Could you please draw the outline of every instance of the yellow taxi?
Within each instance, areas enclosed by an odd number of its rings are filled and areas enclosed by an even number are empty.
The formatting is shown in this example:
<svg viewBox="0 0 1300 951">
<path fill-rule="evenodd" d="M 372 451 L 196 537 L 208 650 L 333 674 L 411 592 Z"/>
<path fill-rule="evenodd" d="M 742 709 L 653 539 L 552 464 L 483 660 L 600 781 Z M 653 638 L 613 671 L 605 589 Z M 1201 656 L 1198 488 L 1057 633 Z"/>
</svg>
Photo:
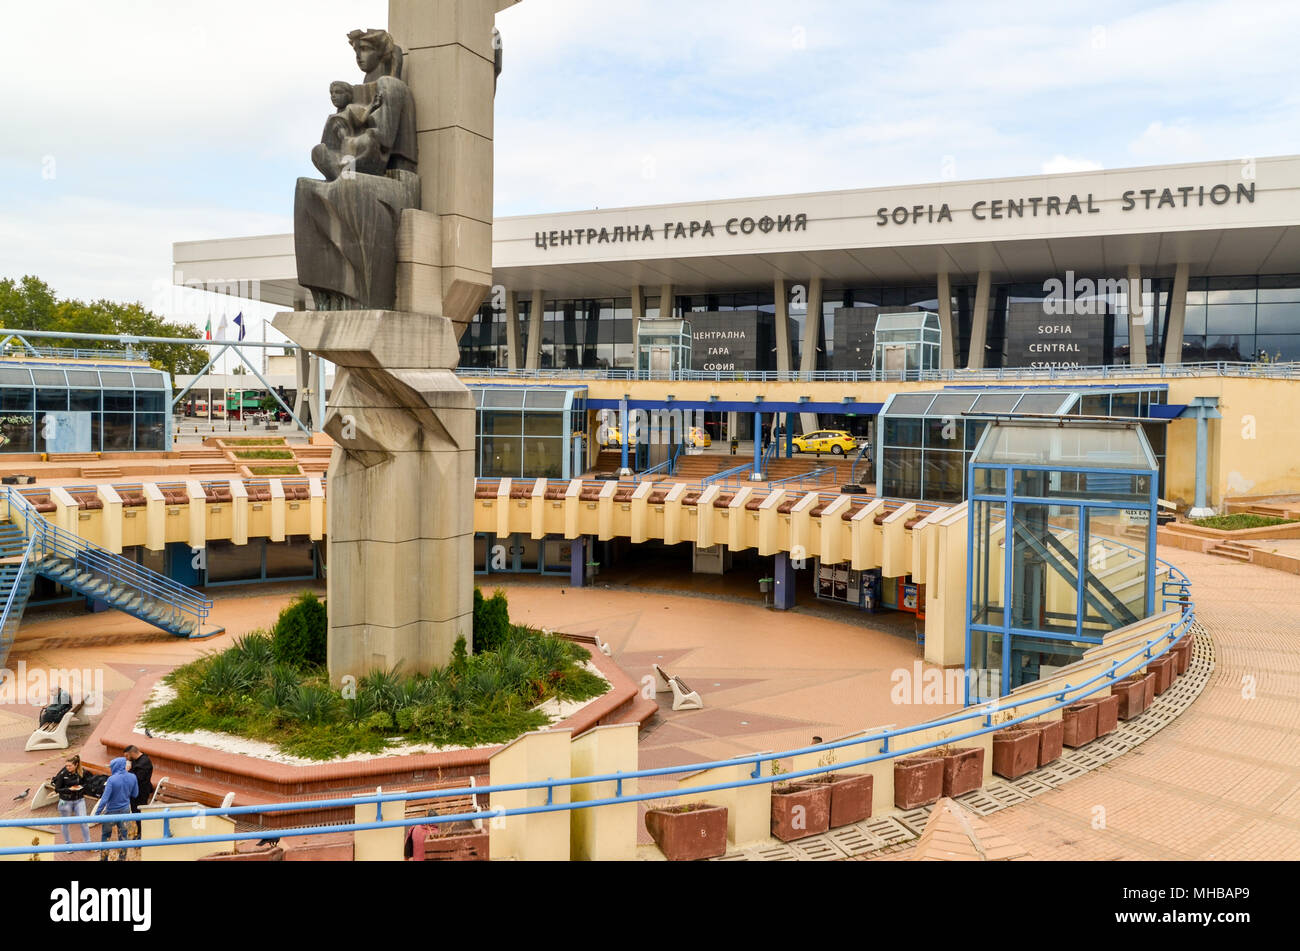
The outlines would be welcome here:
<svg viewBox="0 0 1300 951">
<path fill-rule="evenodd" d="M 703 427 L 690 427 L 686 436 L 685 441 L 686 445 L 696 448 L 703 448 L 710 447 L 712 442 L 710 434 Z"/>
<path fill-rule="evenodd" d="M 838 430 L 822 430 L 803 434 L 792 439 L 795 450 L 802 453 L 806 452 L 819 453 L 829 452 L 835 455 L 842 455 L 858 448 L 857 439 L 846 431 Z"/>
<path fill-rule="evenodd" d="M 602 445 L 608 447 L 622 447 L 622 436 L 619 427 L 615 426 L 607 426 L 603 427 L 604 441 Z M 630 446 L 637 446 L 636 431 L 634 426 Z"/>
</svg>

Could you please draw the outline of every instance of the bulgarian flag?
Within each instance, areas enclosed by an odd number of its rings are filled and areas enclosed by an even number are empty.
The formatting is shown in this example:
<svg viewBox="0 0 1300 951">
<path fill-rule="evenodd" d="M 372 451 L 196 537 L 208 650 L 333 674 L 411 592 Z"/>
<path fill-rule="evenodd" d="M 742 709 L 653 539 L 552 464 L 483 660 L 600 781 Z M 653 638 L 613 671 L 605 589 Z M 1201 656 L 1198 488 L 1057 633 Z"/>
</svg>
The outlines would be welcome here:
<svg viewBox="0 0 1300 951">
<path fill-rule="evenodd" d="M 211 317 L 209 313 L 205 328 L 205 340 L 212 340 L 212 337 Z"/>
</svg>

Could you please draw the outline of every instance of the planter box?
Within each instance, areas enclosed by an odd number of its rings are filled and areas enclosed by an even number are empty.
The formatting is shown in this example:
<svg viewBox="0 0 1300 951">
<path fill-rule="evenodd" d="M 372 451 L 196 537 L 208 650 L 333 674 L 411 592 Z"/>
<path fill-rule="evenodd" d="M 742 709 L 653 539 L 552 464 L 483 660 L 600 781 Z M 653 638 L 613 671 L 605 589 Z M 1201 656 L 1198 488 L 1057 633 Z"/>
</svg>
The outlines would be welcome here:
<svg viewBox="0 0 1300 951">
<path fill-rule="evenodd" d="M 1175 676 L 1180 676 L 1186 672 L 1190 664 L 1190 658 L 1194 635 L 1186 634 L 1175 644 L 1170 653 L 1175 659 Z"/>
<path fill-rule="evenodd" d="M 992 769 L 995 774 L 1013 780 L 1034 770 L 1038 764 L 1039 737 L 1038 731 L 1015 728 L 996 732 L 993 737 L 993 762 Z"/>
<path fill-rule="evenodd" d="M 1094 740 L 1097 734 L 1097 710 L 1094 704 L 1078 703 L 1065 707 L 1062 712 L 1063 734 L 1063 746 L 1076 748 Z"/>
<path fill-rule="evenodd" d="M 1146 710 L 1146 684 L 1141 676 L 1131 677 L 1114 682 L 1111 687 L 1111 695 L 1117 698 L 1118 704 L 1117 715 L 1119 719 L 1125 720 L 1134 719 Z"/>
<path fill-rule="evenodd" d="M 984 750 L 981 746 L 973 748 L 958 748 L 951 752 L 943 755 L 943 780 L 942 795 L 951 798 L 979 789 L 982 785 L 983 779 Z"/>
<path fill-rule="evenodd" d="M 1036 731 L 1039 741 L 1037 756 L 1037 766 L 1042 767 L 1058 759 L 1063 751 L 1063 743 L 1064 727 L 1063 720 L 1038 721 L 1030 724 L 1024 728 Z"/>
<path fill-rule="evenodd" d="M 830 827 L 831 787 L 826 783 L 801 782 L 773 787 L 771 799 L 771 834 L 782 841 L 790 841 L 826 832 Z"/>
<path fill-rule="evenodd" d="M 830 788 L 830 828 L 836 828 L 865 820 L 871 816 L 873 792 L 873 776 L 865 774 L 833 773 L 824 776 L 812 777 L 807 782 L 825 785 Z"/>
<path fill-rule="evenodd" d="M 645 824 L 656 844 L 670 861 L 694 860 L 722 856 L 726 851 L 728 813 L 726 807 L 700 803 L 683 806 L 649 810 L 645 817 Z"/>
<path fill-rule="evenodd" d="M 1144 687 L 1144 709 L 1150 708 L 1155 698 L 1155 682 L 1156 678 L 1154 673 L 1149 672 L 1142 675 L 1142 679 Z"/>
<path fill-rule="evenodd" d="M 923 754 L 894 761 L 894 802 L 897 809 L 910 809 L 937 801 L 943 793 L 944 779 L 944 761 L 940 756 Z"/>
<path fill-rule="evenodd" d="M 1156 697 L 1166 691 L 1172 684 L 1174 673 L 1174 659 L 1171 655 L 1167 654 L 1159 658 L 1151 661 L 1147 666 L 1147 673 L 1155 675 L 1154 690 Z"/>
<path fill-rule="evenodd" d="M 1117 728 L 1120 699 L 1114 692 L 1106 697 L 1089 698 L 1083 702 L 1095 707 L 1097 712 L 1096 736 L 1103 736 L 1113 731 Z"/>
</svg>

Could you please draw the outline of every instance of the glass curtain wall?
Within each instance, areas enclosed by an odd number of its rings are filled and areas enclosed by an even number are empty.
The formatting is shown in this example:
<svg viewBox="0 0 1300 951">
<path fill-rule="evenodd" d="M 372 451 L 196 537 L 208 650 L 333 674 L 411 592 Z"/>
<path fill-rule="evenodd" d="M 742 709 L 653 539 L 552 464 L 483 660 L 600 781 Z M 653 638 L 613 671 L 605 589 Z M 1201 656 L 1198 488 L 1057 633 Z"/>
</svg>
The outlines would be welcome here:
<svg viewBox="0 0 1300 951">
<path fill-rule="evenodd" d="M 977 675 L 968 677 L 968 703 L 988 700 L 1051 674 L 1081 657 L 1088 646 L 1100 643 L 1105 634 L 1147 618 L 1154 610 L 1155 458 L 1138 423 L 1080 421 L 1065 427 L 1054 421 L 997 420 L 989 424 L 973 455 L 970 482 L 967 667 Z"/>
<path fill-rule="evenodd" d="M 32 366 L 9 363 L 0 365 L 0 453 L 165 451 L 169 447 L 170 381 L 166 372 L 145 369 Z"/>
<path fill-rule="evenodd" d="M 484 477 L 517 478 L 570 478 L 574 472 L 575 437 L 585 440 L 586 410 L 586 388 L 490 386 L 470 387 L 476 402 L 476 475 Z"/>
</svg>

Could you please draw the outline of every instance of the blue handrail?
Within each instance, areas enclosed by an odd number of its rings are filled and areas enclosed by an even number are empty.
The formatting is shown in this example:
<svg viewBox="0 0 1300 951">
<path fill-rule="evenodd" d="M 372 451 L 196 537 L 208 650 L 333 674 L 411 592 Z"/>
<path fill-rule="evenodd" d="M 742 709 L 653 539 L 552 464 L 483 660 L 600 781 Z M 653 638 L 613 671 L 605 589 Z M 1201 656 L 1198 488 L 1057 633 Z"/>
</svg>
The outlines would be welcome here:
<svg viewBox="0 0 1300 951">
<path fill-rule="evenodd" d="M 704 487 L 711 485 L 716 482 L 723 481 L 739 475 L 744 472 L 748 472 L 752 471 L 752 463 L 745 463 L 719 472 L 702 479 L 700 484 Z"/>
<path fill-rule="evenodd" d="M 44 518 L 24 495 L 13 487 L 5 486 L 5 496 L 11 517 L 16 509 L 32 545 L 39 553 L 38 562 L 52 556 L 69 561 L 78 572 L 88 571 L 112 582 L 120 582 L 131 587 L 143 595 L 172 608 L 175 615 L 193 615 L 196 621 L 195 634 L 199 633 L 211 610 L 213 602 L 174 580 L 97 546 L 83 538 L 61 528 Z"/>
<path fill-rule="evenodd" d="M 32 554 L 37 543 L 34 536 L 29 539 L 4 605 L 3 611 L 0 615 L 0 664 L 5 660 L 20 621 L 25 595 L 20 595 L 20 591 L 31 582 L 27 573 Z"/>
<path fill-rule="evenodd" d="M 0 855 L 164 846 L 178 843 L 214 843 L 266 838 L 268 830 L 178 838 L 170 836 L 170 821 L 207 816 L 233 816 L 376 805 L 376 821 L 275 829 L 272 835 L 287 837 L 346 831 L 360 831 L 582 809 L 660 799 L 682 794 L 698 794 L 797 779 L 921 752 L 1008 728 L 1067 706 L 1113 682 L 1130 663 L 1134 670 L 1165 654 L 1186 634 L 1196 615 L 1189 604 L 1167 631 L 1148 637 L 1142 645 L 1086 681 L 1026 697 L 1012 697 L 964 710 L 941 719 L 780 752 L 748 754 L 726 760 L 588 776 L 548 779 L 543 781 L 438 790 L 406 791 L 360 796 L 218 808 L 166 809 L 146 817 L 164 819 L 164 838 L 130 842 L 91 842 L 2 848 Z M 384 820 L 382 804 L 518 791 L 547 790 L 547 804 L 478 812 Z M 623 781 L 681 774 L 752 763 L 754 768 L 748 779 L 694 786 L 675 792 L 660 791 L 622 795 Z M 879 742 L 880 753 L 777 775 L 761 775 L 763 762 Z M 984 722 L 969 731 L 901 749 L 890 749 L 890 741 L 913 733 L 982 718 Z M 614 796 L 568 803 L 553 802 L 555 787 L 615 782 L 619 793 Z M 55 826 L 89 822 L 84 817 L 51 817 L 35 821 L 30 819 L 0 819 L 0 827 Z M 994 715 L 1028 704 L 1033 711 L 995 724 Z M 138 821 L 140 814 L 94 816 L 94 822 Z M 1185 575 L 1161 560 L 1175 574 L 1185 581 Z M 1046 701 L 1046 707 L 1033 706 Z"/>
<path fill-rule="evenodd" d="M 818 484 L 827 473 L 836 473 L 835 467 L 827 466 L 796 474 L 769 482 L 771 488 L 810 481 Z"/>
</svg>

